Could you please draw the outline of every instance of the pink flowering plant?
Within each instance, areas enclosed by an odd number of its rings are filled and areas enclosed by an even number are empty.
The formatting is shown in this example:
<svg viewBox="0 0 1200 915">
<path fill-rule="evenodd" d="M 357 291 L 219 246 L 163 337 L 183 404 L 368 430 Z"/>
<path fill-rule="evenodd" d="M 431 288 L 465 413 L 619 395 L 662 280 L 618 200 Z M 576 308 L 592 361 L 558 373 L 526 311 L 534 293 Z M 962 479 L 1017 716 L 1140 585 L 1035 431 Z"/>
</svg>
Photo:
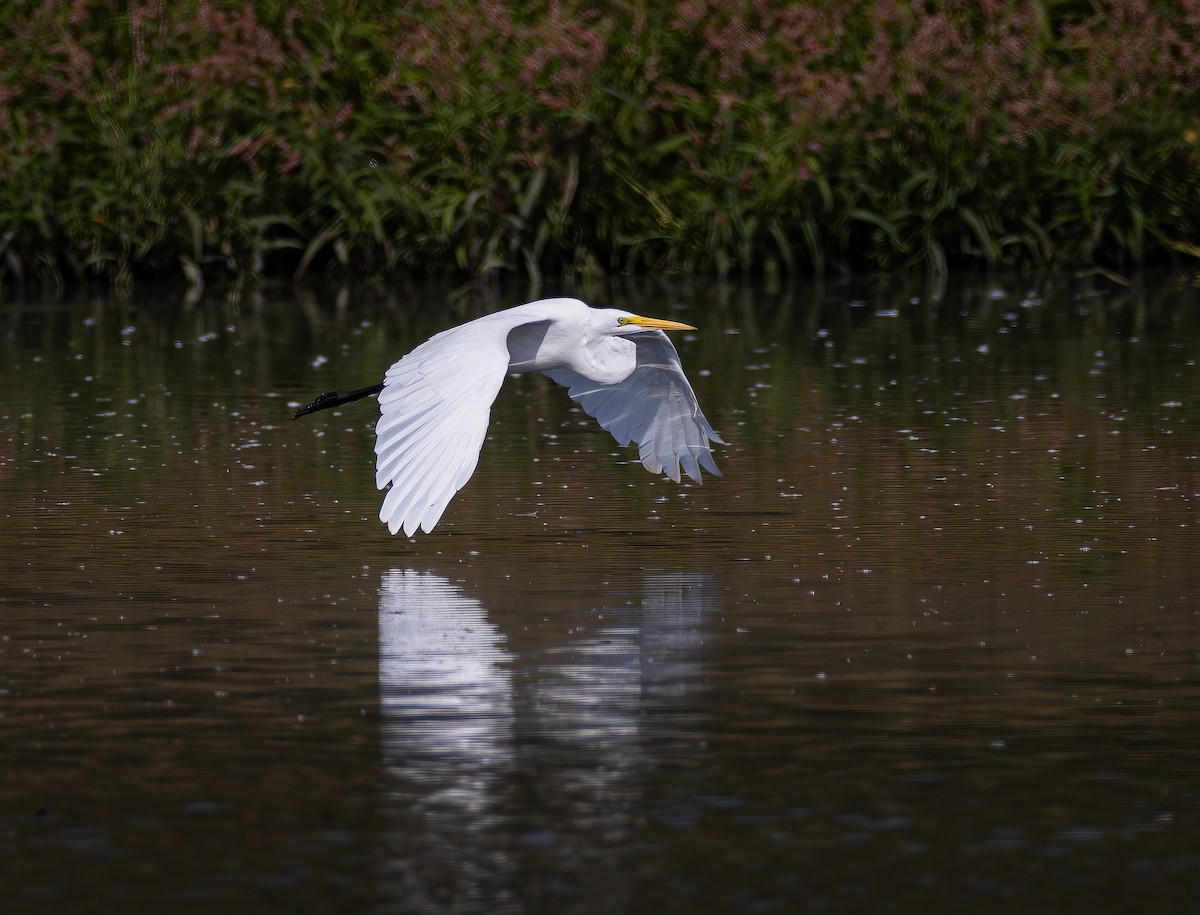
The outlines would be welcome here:
<svg viewBox="0 0 1200 915">
<path fill-rule="evenodd" d="M 671 4 L 611 3 L 365 2 L 12 0 L 0 17 L 0 275 L 130 278 L 136 275 L 337 271 L 385 275 L 400 271 L 605 273 L 614 271 L 819 272 L 834 269 L 1101 264 L 1121 269 L 1200 253 L 1200 0 L 1150 0 L 808 3 L 773 0 L 685 0 Z"/>
</svg>

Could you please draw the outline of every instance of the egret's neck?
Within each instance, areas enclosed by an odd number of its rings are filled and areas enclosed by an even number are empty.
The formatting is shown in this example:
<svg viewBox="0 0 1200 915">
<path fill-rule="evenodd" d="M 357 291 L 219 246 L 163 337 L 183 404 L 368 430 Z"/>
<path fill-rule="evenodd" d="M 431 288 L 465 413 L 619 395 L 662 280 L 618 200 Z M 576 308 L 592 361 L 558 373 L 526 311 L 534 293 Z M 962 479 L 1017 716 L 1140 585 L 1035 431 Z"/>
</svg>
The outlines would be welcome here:
<svg viewBox="0 0 1200 915">
<path fill-rule="evenodd" d="M 606 385 L 617 385 L 631 375 L 636 367 L 637 346 L 631 339 L 606 335 L 587 346 L 575 351 L 574 358 L 566 366 L 596 383 Z"/>
<path fill-rule="evenodd" d="M 518 328 L 511 332 L 508 339 L 510 358 L 509 373 L 518 374 L 567 368 L 599 384 L 613 385 L 625 380 L 636 367 L 636 346 L 631 340 L 606 334 L 585 337 L 581 340 L 579 334 L 561 330 L 553 324 L 538 323 Z"/>
</svg>

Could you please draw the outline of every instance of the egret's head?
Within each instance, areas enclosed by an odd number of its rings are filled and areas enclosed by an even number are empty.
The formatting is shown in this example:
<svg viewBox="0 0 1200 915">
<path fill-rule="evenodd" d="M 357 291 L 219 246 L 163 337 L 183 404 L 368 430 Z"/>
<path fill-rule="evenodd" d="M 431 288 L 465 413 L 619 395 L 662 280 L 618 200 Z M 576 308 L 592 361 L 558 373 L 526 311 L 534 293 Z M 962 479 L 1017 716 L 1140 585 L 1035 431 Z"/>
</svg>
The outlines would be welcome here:
<svg viewBox="0 0 1200 915">
<path fill-rule="evenodd" d="M 697 330 L 693 326 L 679 322 L 630 314 L 622 313 L 617 319 L 617 328 L 615 332 L 619 335 L 626 335 L 655 330 L 667 331 L 676 330 Z"/>
</svg>

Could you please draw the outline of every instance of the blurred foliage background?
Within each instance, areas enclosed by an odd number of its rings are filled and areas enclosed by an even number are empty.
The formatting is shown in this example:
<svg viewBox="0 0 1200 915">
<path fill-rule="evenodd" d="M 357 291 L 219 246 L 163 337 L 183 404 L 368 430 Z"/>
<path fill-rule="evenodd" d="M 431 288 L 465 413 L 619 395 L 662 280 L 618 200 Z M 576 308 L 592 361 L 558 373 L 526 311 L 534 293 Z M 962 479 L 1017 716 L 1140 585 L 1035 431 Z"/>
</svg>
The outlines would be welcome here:
<svg viewBox="0 0 1200 915">
<path fill-rule="evenodd" d="M 1120 270 L 1200 254 L 1200 5 L 1193 0 L 792 3 L 781 0 L 505 4 L 459 0 L 283 2 L 12 0 L 0 8 L 0 275 L 11 280 L 158 277 L 340 272 L 355 277 L 413 272 L 590 276 L 645 270 L 760 274 L 872 269 L 1091 265 Z"/>
</svg>

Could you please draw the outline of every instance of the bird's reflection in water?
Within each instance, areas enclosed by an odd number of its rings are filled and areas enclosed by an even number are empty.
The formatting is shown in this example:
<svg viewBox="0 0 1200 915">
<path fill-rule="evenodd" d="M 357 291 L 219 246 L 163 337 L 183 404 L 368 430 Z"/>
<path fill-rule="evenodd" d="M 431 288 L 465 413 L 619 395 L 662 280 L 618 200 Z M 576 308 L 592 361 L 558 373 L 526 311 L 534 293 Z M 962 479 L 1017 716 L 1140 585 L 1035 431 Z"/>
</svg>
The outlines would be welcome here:
<svg viewBox="0 0 1200 915">
<path fill-rule="evenodd" d="M 384 574 L 379 607 L 380 679 L 384 766 L 396 780 L 391 813 L 397 832 L 389 882 L 411 904 L 426 904 L 440 911 L 520 909 L 515 883 L 530 879 L 528 858 L 516 865 L 525 848 L 561 882 L 583 871 L 599 877 L 596 867 L 580 869 L 578 855 L 596 854 L 598 831 L 610 842 L 627 832 L 642 803 L 639 771 L 694 764 L 700 743 L 697 696 L 706 630 L 714 601 L 711 575 L 664 574 L 644 577 L 640 603 L 597 608 L 549 649 L 540 644 L 520 651 L 489 617 L 486 609 L 461 586 L 433 573 L 393 570 Z M 621 877 L 608 873 L 604 891 L 612 895 Z"/>
<path fill-rule="evenodd" d="M 437 575 L 391 570 L 382 580 L 379 617 L 381 705 L 386 762 L 397 774 L 429 786 L 424 801 L 430 807 L 447 807 L 476 817 L 485 814 L 493 794 L 492 781 L 511 766 L 513 755 L 513 680 L 506 640 L 478 602 L 462 595 L 453 583 Z"/>
<path fill-rule="evenodd" d="M 616 609 L 597 608 L 598 624 L 581 629 L 573 640 L 546 652 L 529 694 L 531 714 L 521 719 L 522 732 L 537 735 L 533 764 L 551 769 L 548 777 L 558 782 L 561 791 L 574 796 L 576 815 L 609 818 L 608 829 L 623 825 L 612 821 L 612 812 L 626 810 L 617 801 L 636 803 L 637 782 L 631 778 L 651 755 L 656 766 L 670 766 L 678 762 L 679 743 L 698 743 L 693 706 L 684 700 L 698 688 L 705 626 L 713 601 L 710 575 L 661 575 L 644 577 L 641 603 Z"/>
</svg>

